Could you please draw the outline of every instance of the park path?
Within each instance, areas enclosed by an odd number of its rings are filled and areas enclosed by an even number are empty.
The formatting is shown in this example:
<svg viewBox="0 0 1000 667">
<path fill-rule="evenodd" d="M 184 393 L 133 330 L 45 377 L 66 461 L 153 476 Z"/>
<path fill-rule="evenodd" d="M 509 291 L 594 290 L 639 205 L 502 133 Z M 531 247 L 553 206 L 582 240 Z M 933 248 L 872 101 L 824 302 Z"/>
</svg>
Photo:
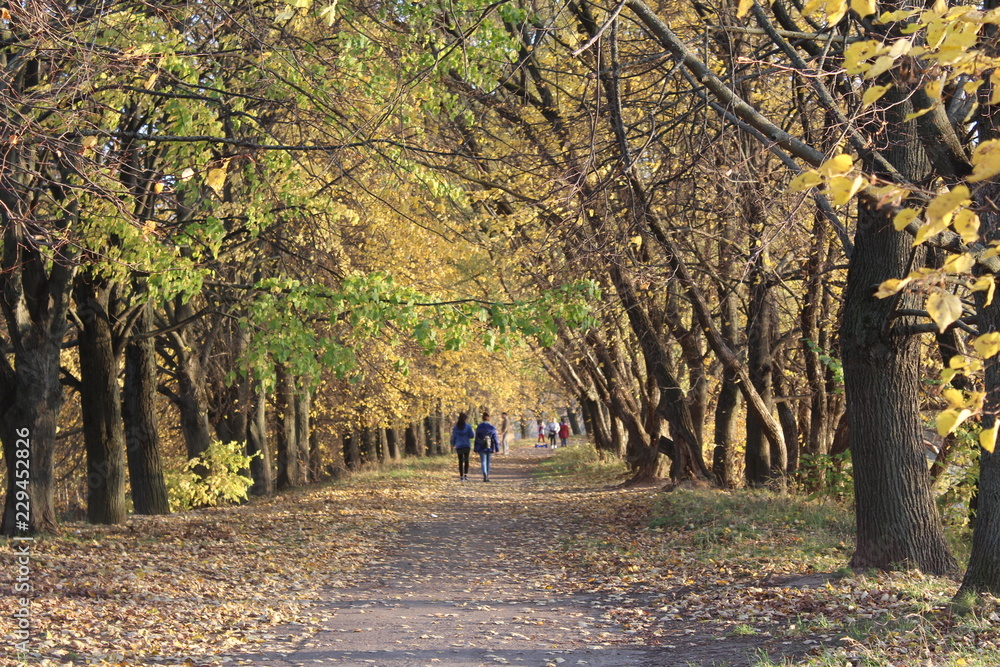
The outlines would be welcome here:
<svg viewBox="0 0 1000 667">
<path fill-rule="evenodd" d="M 315 665 L 471 667 L 502 664 L 536 666 L 634 666 L 672 664 L 651 648 L 628 645 L 630 637 L 605 615 L 606 602 L 596 596 L 561 592 L 559 563 L 534 564 L 538 555 L 549 551 L 549 543 L 573 528 L 556 519 L 562 512 L 546 513 L 548 497 L 530 474 L 549 449 L 520 446 L 506 456 L 496 456 L 490 482 L 484 483 L 474 464 L 468 483 L 455 479 L 447 497 L 430 510 L 418 510 L 404 529 L 393 549 L 356 575 L 350 588 L 325 591 L 312 613 L 323 619 L 321 632 L 280 652 L 265 653 L 239 663 L 280 667 Z"/>
</svg>

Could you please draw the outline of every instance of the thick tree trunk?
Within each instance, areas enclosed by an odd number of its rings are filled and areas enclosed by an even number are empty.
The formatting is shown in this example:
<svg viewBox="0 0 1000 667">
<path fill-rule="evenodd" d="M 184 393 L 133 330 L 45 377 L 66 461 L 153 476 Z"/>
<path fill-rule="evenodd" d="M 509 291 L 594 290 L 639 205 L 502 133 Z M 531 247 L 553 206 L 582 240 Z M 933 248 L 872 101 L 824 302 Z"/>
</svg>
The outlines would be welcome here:
<svg viewBox="0 0 1000 667">
<path fill-rule="evenodd" d="M 579 436 L 583 434 L 581 427 L 579 415 L 570 405 L 565 408 L 571 433 L 574 436 Z"/>
<path fill-rule="evenodd" d="M 9 167 L 17 162 L 17 148 L 7 147 L 0 165 L 0 228 L 3 234 L 2 265 L 0 272 L 1 302 L 14 361 L 12 366 L 3 352 L 0 362 L 0 430 L 7 471 L 7 486 L 1 532 L 6 535 L 53 530 L 56 526 L 54 494 L 53 452 L 63 395 L 60 380 L 60 352 L 67 325 L 67 313 L 75 270 L 75 259 L 72 248 L 63 249 L 52 264 L 39 255 L 34 245 L 25 242 L 22 221 L 26 216 L 27 190 L 10 175 Z M 27 512 L 16 496 L 24 490 L 17 462 L 22 452 L 28 452 L 27 490 L 31 508 Z"/>
<path fill-rule="evenodd" d="M 378 461 L 373 431 L 370 427 L 364 426 L 360 431 L 361 460 L 366 464 L 374 464 Z"/>
<path fill-rule="evenodd" d="M 361 457 L 360 453 L 359 440 L 357 432 L 346 432 L 343 437 L 343 457 L 345 467 L 349 470 L 354 470 L 358 468 L 361 462 Z"/>
<path fill-rule="evenodd" d="M 852 567 L 886 569 L 914 566 L 927 573 L 947 573 L 957 568 L 947 546 L 939 516 L 931 496 L 919 408 L 920 340 L 899 332 L 896 327 L 908 323 L 906 318 L 891 319 L 896 300 L 874 298 L 873 287 L 888 279 L 906 276 L 914 251 L 910 237 L 894 230 L 890 219 L 878 211 L 861 205 L 853 255 L 848 273 L 843 322 L 840 333 L 853 462 L 858 543 L 850 562 Z M 898 307 L 919 308 L 905 296 Z"/>
<path fill-rule="evenodd" d="M 181 430 L 186 446 L 188 459 L 192 459 L 204 453 L 212 442 L 212 430 L 209 417 L 208 394 L 204 372 L 199 354 L 190 347 L 179 331 L 174 333 L 174 347 L 177 357 L 177 394 L 167 394 L 179 410 Z"/>
<path fill-rule="evenodd" d="M 376 431 L 376 453 L 379 464 L 383 464 L 390 460 L 388 449 L 388 439 L 386 429 L 382 428 L 378 428 Z"/>
<path fill-rule="evenodd" d="M 406 425 L 404 436 L 404 455 L 417 457 L 420 456 L 419 445 L 417 434 L 417 429 L 415 423 L 411 422 Z"/>
<path fill-rule="evenodd" d="M 118 383 L 118 359 L 114 348 L 111 317 L 110 313 L 112 285 L 87 274 L 79 274 L 74 291 L 77 315 L 82 325 L 79 331 L 78 345 L 81 382 L 81 406 L 84 439 L 87 456 L 87 513 L 89 522 L 95 524 L 122 524 L 127 518 L 125 498 L 126 476 L 124 424 L 122 420 L 120 390 Z"/>
<path fill-rule="evenodd" d="M 154 339 L 150 338 L 133 338 L 125 348 L 125 372 L 122 414 L 125 431 L 126 453 L 133 506 L 136 514 L 149 515 L 166 514 L 170 512 L 168 495 L 164 477 L 157 423 L 156 401 L 157 393 L 157 365 Z M 133 334 L 142 334 L 152 329 L 153 325 L 151 304 L 145 304 Z"/>
<path fill-rule="evenodd" d="M 386 439 L 388 458 L 394 461 L 402 460 L 402 451 L 400 445 L 398 429 L 394 427 L 386 428 Z"/>
</svg>

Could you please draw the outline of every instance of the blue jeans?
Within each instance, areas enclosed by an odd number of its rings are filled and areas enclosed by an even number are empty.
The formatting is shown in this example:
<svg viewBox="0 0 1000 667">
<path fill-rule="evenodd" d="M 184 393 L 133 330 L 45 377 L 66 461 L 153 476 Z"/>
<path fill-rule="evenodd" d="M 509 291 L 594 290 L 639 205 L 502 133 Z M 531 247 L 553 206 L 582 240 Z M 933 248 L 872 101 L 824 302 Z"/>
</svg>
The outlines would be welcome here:
<svg viewBox="0 0 1000 667">
<path fill-rule="evenodd" d="M 490 467 L 492 452 L 487 451 L 479 452 L 481 462 L 481 466 L 484 478 L 489 478 Z"/>
</svg>

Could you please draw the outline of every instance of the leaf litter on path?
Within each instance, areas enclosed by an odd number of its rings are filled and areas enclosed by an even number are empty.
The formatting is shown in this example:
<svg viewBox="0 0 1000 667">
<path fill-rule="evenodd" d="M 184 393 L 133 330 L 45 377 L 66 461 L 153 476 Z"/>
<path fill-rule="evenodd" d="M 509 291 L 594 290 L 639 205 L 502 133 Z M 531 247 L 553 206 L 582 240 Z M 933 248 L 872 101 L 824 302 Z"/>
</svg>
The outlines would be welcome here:
<svg viewBox="0 0 1000 667">
<path fill-rule="evenodd" d="M 453 481 L 449 458 L 412 476 L 361 474 L 335 484 L 236 507 L 207 509 L 166 517 L 133 517 L 122 527 L 67 524 L 59 535 L 40 538 L 32 546 L 31 638 L 25 659 L 32 664 L 192 664 L 433 664 L 703 664 L 750 665 L 762 654 L 807 659 L 808 654 L 839 652 L 846 664 L 859 664 L 878 643 L 885 655 L 928 660 L 972 632 L 978 649 L 992 650 L 997 632 L 978 626 L 969 630 L 940 610 L 941 592 L 913 587 L 914 574 L 829 579 L 799 560 L 755 555 L 751 548 L 739 558 L 707 559 L 691 541 L 698 528 L 652 529 L 649 522 L 661 493 L 583 485 L 572 477 L 537 480 L 528 474 L 545 451 L 529 451 L 498 459 L 490 485 Z M 0 632 L 12 646 L 14 598 L 0 597 Z M 884 629 L 885 618 L 914 618 L 920 632 Z M 10 591 L 14 572 L 8 566 L 0 581 Z M 0 665 L 22 664 L 17 655 L 0 656 Z"/>
</svg>

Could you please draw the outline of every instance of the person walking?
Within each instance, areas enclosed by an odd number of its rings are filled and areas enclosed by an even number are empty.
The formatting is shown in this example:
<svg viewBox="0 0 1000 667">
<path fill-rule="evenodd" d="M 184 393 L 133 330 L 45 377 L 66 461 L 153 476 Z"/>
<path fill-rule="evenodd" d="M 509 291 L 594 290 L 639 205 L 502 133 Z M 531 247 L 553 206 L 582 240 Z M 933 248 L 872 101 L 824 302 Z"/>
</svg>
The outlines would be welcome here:
<svg viewBox="0 0 1000 667">
<path fill-rule="evenodd" d="M 502 412 L 499 429 L 500 453 L 506 456 L 508 453 L 508 440 L 510 436 L 511 428 L 510 421 L 506 412 Z"/>
<path fill-rule="evenodd" d="M 562 417 L 559 427 L 559 437 L 561 441 L 561 446 L 565 447 L 567 444 L 567 440 L 570 434 L 570 427 L 567 421 L 567 417 Z"/>
<path fill-rule="evenodd" d="M 545 426 L 542 420 L 540 418 L 537 422 L 537 441 L 535 447 L 545 447 L 546 436 L 545 433 Z"/>
<path fill-rule="evenodd" d="M 458 458 L 460 481 L 467 481 L 470 461 L 470 452 L 475 433 L 472 427 L 468 422 L 467 418 L 467 414 L 463 412 L 459 414 L 458 419 L 452 430 L 451 439 L 451 446 L 456 451 Z"/>
<path fill-rule="evenodd" d="M 557 423 L 553 420 L 546 424 L 546 433 L 549 439 L 550 447 L 554 449 L 556 446 L 556 438 L 558 431 L 559 427 Z"/>
<path fill-rule="evenodd" d="M 489 421 L 490 414 L 484 411 L 482 415 L 482 421 L 476 428 L 474 450 L 479 453 L 484 482 L 488 482 L 489 478 L 492 454 L 500 449 L 497 437 L 497 429 Z"/>
</svg>

